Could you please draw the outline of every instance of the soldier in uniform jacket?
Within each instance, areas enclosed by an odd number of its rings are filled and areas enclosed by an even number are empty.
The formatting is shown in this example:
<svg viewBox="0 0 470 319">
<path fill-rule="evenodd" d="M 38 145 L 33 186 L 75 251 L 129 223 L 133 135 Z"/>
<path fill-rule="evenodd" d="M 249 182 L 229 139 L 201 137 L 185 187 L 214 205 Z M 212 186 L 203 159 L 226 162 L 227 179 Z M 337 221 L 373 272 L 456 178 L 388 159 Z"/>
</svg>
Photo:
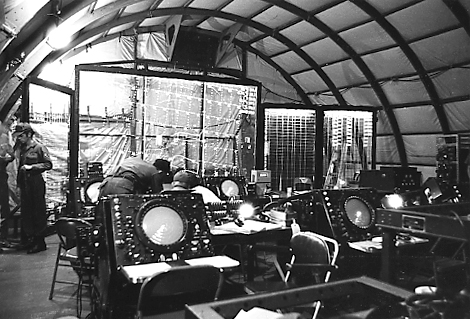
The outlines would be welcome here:
<svg viewBox="0 0 470 319">
<path fill-rule="evenodd" d="M 18 123 L 15 128 L 13 135 L 16 139 L 19 162 L 17 180 L 17 184 L 20 190 L 21 200 L 21 216 L 24 248 L 27 249 L 27 253 L 31 254 L 46 250 L 46 244 L 44 239 L 47 226 L 47 214 L 45 197 L 46 191 L 45 182 L 42 175 L 44 171 L 52 169 L 52 164 L 49 153 L 46 147 L 33 139 L 34 131 L 29 123 Z"/>
</svg>

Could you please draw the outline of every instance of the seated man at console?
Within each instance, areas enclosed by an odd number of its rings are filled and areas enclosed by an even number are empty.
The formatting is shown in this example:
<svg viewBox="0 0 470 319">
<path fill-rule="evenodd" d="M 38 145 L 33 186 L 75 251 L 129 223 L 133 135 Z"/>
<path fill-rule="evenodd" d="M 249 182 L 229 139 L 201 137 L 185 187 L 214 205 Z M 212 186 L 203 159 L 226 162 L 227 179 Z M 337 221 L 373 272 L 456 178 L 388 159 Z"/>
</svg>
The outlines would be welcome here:
<svg viewBox="0 0 470 319">
<path fill-rule="evenodd" d="M 100 187 L 100 197 L 115 194 L 140 194 L 151 193 L 155 194 L 160 193 L 163 189 L 163 185 L 171 183 L 172 177 L 169 161 L 161 159 L 157 159 L 153 165 L 137 157 L 129 157 L 124 160 L 116 169 L 113 174 L 105 178 Z"/>
<path fill-rule="evenodd" d="M 201 184 L 201 180 L 199 176 L 195 173 L 191 171 L 187 170 L 181 170 L 176 172 L 173 178 L 172 186 L 173 184 L 173 190 L 191 190 L 192 192 L 201 194 L 203 198 L 204 203 L 221 202 L 221 199 L 214 193 L 209 189 Z"/>
</svg>

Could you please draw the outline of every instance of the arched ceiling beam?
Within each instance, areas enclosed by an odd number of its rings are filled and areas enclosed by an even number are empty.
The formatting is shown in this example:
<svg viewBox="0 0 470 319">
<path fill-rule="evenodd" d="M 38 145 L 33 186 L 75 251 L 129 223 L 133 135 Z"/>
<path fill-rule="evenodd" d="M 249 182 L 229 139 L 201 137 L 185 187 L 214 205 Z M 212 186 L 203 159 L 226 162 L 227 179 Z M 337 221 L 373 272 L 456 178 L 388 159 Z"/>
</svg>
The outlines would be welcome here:
<svg viewBox="0 0 470 319">
<path fill-rule="evenodd" d="M 14 41 L 11 41 L 4 51 L 0 55 L 0 70 L 5 70 L 0 75 L 0 112 L 5 107 L 9 100 L 12 93 L 28 74 L 21 71 L 33 69 L 36 62 L 30 63 L 27 58 L 34 49 L 35 50 L 44 46 L 44 41 L 48 35 L 50 30 L 56 27 L 60 21 L 65 21 L 87 6 L 90 6 L 90 13 L 73 25 L 78 30 L 88 25 L 94 21 L 122 8 L 135 3 L 135 0 L 120 0 L 112 2 L 94 11 L 94 0 L 86 0 L 84 1 L 76 1 L 62 8 L 59 16 L 50 14 L 53 8 L 48 4 L 38 11 L 33 18 L 28 21 L 18 34 Z M 12 51 L 14 56 L 10 57 Z"/>
<path fill-rule="evenodd" d="M 459 25 L 452 26 L 445 28 L 441 29 L 437 31 L 429 33 L 424 36 L 413 38 L 413 40 L 408 42 L 408 46 L 419 41 L 435 37 L 461 28 L 460 24 Z M 386 45 L 382 47 L 369 50 L 365 51 L 360 54 L 361 57 L 389 50 L 395 48 L 399 48 L 399 46 L 396 42 L 392 44 Z M 321 68 L 327 65 L 330 65 L 343 62 L 349 60 L 349 57 L 343 57 L 335 60 L 330 61 L 323 64 L 319 64 Z M 309 70 L 304 68 L 297 71 L 290 73 L 293 75 L 300 74 Z M 271 56 L 273 58 L 284 53 L 289 52 L 284 50 L 275 54 Z M 309 43 L 301 45 L 304 46 L 316 42 L 314 41 Z M 431 73 L 428 68 L 427 73 Z M 417 73 L 415 72 L 412 74 L 414 75 Z M 338 31 L 337 33 L 342 33 Z"/>
<path fill-rule="evenodd" d="M 447 65 L 431 68 L 427 70 L 428 74 L 432 74 L 443 73 L 449 70 L 461 68 L 468 68 L 468 65 L 470 65 L 470 59 L 468 59 L 451 65 Z M 400 81 L 400 79 L 408 79 L 411 77 L 417 76 L 415 72 L 411 73 L 404 73 L 397 76 L 392 76 L 376 79 L 381 83 L 392 81 Z M 360 82 L 352 85 L 348 85 L 338 86 L 338 90 L 343 90 L 363 87 L 369 84 L 368 82 L 364 81 L 365 82 Z M 318 93 L 322 94 L 330 91 L 326 90 L 327 89 L 319 91 L 311 92 L 307 92 L 307 94 L 311 94 Z M 291 73 L 292 75 L 297 73 Z M 426 104 L 431 104 L 430 102 Z M 444 99 L 440 99 L 441 101 Z"/>
<path fill-rule="evenodd" d="M 289 84 L 294 88 L 301 98 L 307 109 L 308 108 L 313 109 L 315 108 L 311 101 L 305 92 L 293 78 L 282 68 L 269 57 L 258 50 L 238 39 L 234 39 L 233 43 L 237 46 L 258 56 L 271 66 L 278 71 Z"/>
<path fill-rule="evenodd" d="M 151 11 L 156 9 L 163 1 L 164 0 L 156 0 L 149 6 L 148 10 Z M 139 28 L 137 27 L 146 19 L 142 19 L 137 21 L 136 21 L 131 28 L 135 29 Z M 105 38 L 107 35 L 106 33 Z"/>
<path fill-rule="evenodd" d="M 346 107 L 348 105 L 341 94 L 336 88 L 334 84 L 328 76 L 309 55 L 300 49 L 290 40 L 274 30 L 259 23 L 232 14 L 221 12 L 215 12 L 210 10 L 190 8 L 166 8 L 164 9 L 158 9 L 148 12 L 142 12 L 130 15 L 114 21 L 105 24 L 80 35 L 71 42 L 67 47 L 50 53 L 46 59 L 49 61 L 53 61 L 57 59 L 66 52 L 70 50 L 75 46 L 89 38 L 103 32 L 108 29 L 134 21 L 137 19 L 175 15 L 210 15 L 244 24 L 271 35 L 273 37 L 288 47 L 308 63 L 319 75 L 332 92 L 339 104 Z"/>
<path fill-rule="evenodd" d="M 35 15 L 21 30 L 16 37 L 5 49 L 0 55 L 0 70 L 7 70 L 0 74 L 0 89 L 7 83 L 20 65 L 20 62 L 10 66 L 12 60 L 19 58 L 21 60 L 21 55 L 23 54 L 27 56 L 44 40 L 47 35 L 49 30 L 56 27 L 59 17 L 50 14 L 52 8 L 48 5 L 44 5 Z M 82 9 L 94 2 L 96 0 L 87 0 L 83 1 L 74 1 L 70 4 L 62 8 L 60 19 L 65 20 L 69 18 Z"/>
<path fill-rule="evenodd" d="M 464 28 L 465 31 L 470 38 L 470 18 L 464 6 L 457 0 L 442 0 L 459 22 L 461 27 Z"/>
<path fill-rule="evenodd" d="M 210 10 L 218 11 L 222 10 L 224 8 L 228 5 L 232 3 L 233 0 L 225 0 L 224 3 L 221 4 L 216 8 Z M 201 17 L 201 19 L 194 25 L 199 25 L 204 22 L 208 20 L 211 17 L 209 16 L 203 16 L 205 17 Z M 188 7 L 191 2 L 194 2 L 192 1 L 189 3 L 187 3 L 183 6 Z M 253 12 L 252 15 L 254 15 L 258 14 L 258 12 Z M 263 8 L 258 11 L 264 11 L 264 8 Z M 249 19 L 252 17 L 250 16 L 245 17 Z"/>
<path fill-rule="evenodd" d="M 387 32 L 390 37 L 397 43 L 416 71 L 420 78 L 429 96 L 439 121 L 443 133 L 449 133 L 450 131 L 448 120 L 435 87 L 432 81 L 429 77 L 425 69 L 417 56 L 404 39 L 399 32 L 380 12 L 367 2 L 362 0 L 348 0 L 354 4 L 368 15 Z"/>
<path fill-rule="evenodd" d="M 10 97 L 6 104 L 4 108 L 0 109 L 0 120 L 3 121 L 7 116 L 15 105 L 15 104 L 22 95 L 23 89 L 23 85 L 19 85 Z"/>
<path fill-rule="evenodd" d="M 24 26 L 15 38 L 0 55 L 0 70 L 8 70 L 0 75 L 0 91 L 5 86 L 5 82 L 10 80 L 20 66 L 20 63 L 16 63 L 10 66 L 12 59 L 18 58 L 21 53 L 27 56 L 45 40 L 48 35 L 48 31 L 56 27 L 58 23 L 56 20 L 65 21 L 72 16 L 89 5 L 91 10 L 88 14 L 74 23 L 74 27 L 79 30 L 85 27 L 95 21 L 115 11 L 118 11 L 128 6 L 145 0 L 138 1 L 134 0 L 117 0 L 95 10 L 94 9 L 95 0 L 87 0 L 83 1 L 75 1 L 71 4 L 62 8 L 59 18 L 50 14 L 51 8 L 47 5 L 37 12 L 33 18 Z"/>
<path fill-rule="evenodd" d="M 391 10 L 387 11 L 384 15 L 389 15 L 407 8 L 417 4 L 426 0 L 413 0 L 402 4 L 395 7 Z M 358 27 L 366 24 L 372 21 L 372 19 L 363 19 L 365 20 L 348 25 L 348 26 L 335 31 L 339 34 L 341 33 Z M 327 8 L 323 8 L 320 10 L 317 9 L 309 12 L 309 16 L 313 16 L 339 4 L 345 2 L 344 0 L 340 1 L 337 1 L 337 3 L 329 3 Z M 296 20 L 293 20 L 278 29 L 283 30 L 303 20 L 304 19 L 300 18 Z M 373 53 L 376 51 L 380 51 L 384 49 L 389 48 L 395 47 L 398 45 L 396 44 L 384 47 L 364 52 L 361 55 Z M 306 42 L 301 44 L 304 46 L 311 44 L 323 39 L 327 38 L 326 33 L 324 36 L 320 36 L 311 41 Z M 273 58 L 279 55 L 284 54 L 289 51 L 284 50 L 272 55 Z M 261 39 L 265 36 L 261 35 L 253 39 L 256 41 Z M 334 62 L 339 62 L 338 60 Z"/>
<path fill-rule="evenodd" d="M 305 92 L 291 76 L 275 62 L 267 56 L 261 52 L 241 41 L 237 39 L 234 39 L 234 44 L 239 47 L 247 51 L 249 51 L 258 56 L 271 66 L 278 71 L 289 84 L 295 89 L 297 93 L 301 98 L 306 107 L 304 108 L 315 109 L 315 105 L 313 105 L 311 101 Z M 37 77 L 44 67 L 48 62 L 47 60 L 43 60 L 30 74 L 30 76 Z M 92 45 L 104 42 L 109 41 L 119 36 L 114 34 L 96 40 Z M 67 54 L 67 57 L 70 58 L 74 55 L 84 51 L 87 46 L 83 46 L 72 52 L 75 54 Z M 129 31 L 129 36 L 135 33 L 130 31 Z"/>
<path fill-rule="evenodd" d="M 261 0 L 263 1 L 279 7 L 299 17 L 308 22 L 328 36 L 333 41 L 345 52 L 350 56 L 353 61 L 365 76 L 381 103 L 384 111 L 387 115 L 395 140 L 401 164 L 404 166 L 408 165 L 404 142 L 395 116 L 388 99 L 374 75 L 368 66 L 352 47 L 336 32 L 310 13 L 296 6 L 284 1 L 274 0 Z"/>
<path fill-rule="evenodd" d="M 313 104 L 305 92 L 292 77 L 292 76 L 283 69 L 269 57 L 242 41 L 234 39 L 234 44 L 239 47 L 253 53 L 261 58 L 267 63 L 277 70 L 290 85 L 292 85 L 301 98 L 306 107 L 310 109 L 317 109 L 324 106 L 323 105 L 317 106 Z M 74 49 L 61 58 L 64 62 L 68 59 L 86 50 L 87 46 L 94 46 L 98 44 L 112 40 L 120 36 L 119 34 L 113 34 L 96 40 L 86 45 Z M 29 74 L 32 76 L 38 76 L 44 66 L 48 62 L 43 61 Z M 128 30 L 130 31 L 120 34 L 128 37 L 136 33 L 134 31 Z M 140 28 L 136 30 L 138 34 L 148 32 L 147 28 Z M 153 31 L 163 31 L 163 28 L 160 27 Z M 240 75 L 232 74 L 234 76 L 240 77 Z M 370 111 L 371 107 L 364 109 Z"/>
</svg>

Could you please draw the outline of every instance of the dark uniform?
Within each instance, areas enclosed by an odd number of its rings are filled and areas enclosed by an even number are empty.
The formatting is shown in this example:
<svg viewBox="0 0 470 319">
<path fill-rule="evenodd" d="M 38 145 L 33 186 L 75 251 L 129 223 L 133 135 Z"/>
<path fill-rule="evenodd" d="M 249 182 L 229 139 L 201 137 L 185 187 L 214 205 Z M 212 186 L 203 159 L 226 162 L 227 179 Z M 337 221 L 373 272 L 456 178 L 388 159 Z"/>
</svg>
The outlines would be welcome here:
<svg viewBox="0 0 470 319">
<path fill-rule="evenodd" d="M 144 194 L 150 191 L 152 193 L 157 194 L 163 190 L 162 184 L 165 183 L 167 176 L 167 172 L 162 172 L 153 165 L 137 157 L 129 157 L 122 162 L 112 175 L 105 178 L 100 187 L 100 197 L 115 194 Z"/>
<path fill-rule="evenodd" d="M 8 232 L 8 227 L 6 219 L 10 217 L 10 213 L 9 194 L 10 192 L 8 184 L 8 180 L 7 165 L 15 159 L 13 149 L 9 143 L 7 133 L 2 133 L 0 137 L 0 202 L 0 214 L 3 220 L 4 220 L 0 228 L 0 234 L 1 240 L 6 240 Z"/>
<path fill-rule="evenodd" d="M 21 192 L 21 210 L 22 230 L 29 242 L 32 250 L 27 252 L 33 252 L 45 250 L 45 244 L 44 239 L 47 226 L 47 214 L 45 196 L 46 189 L 44 180 L 42 174 L 44 171 L 52 169 L 52 162 L 47 148 L 43 145 L 31 139 L 30 145 L 20 145 L 19 152 L 19 163 L 17 179 L 17 184 Z M 18 124 L 14 133 L 28 132 L 29 131 L 33 132 L 29 124 Z M 30 165 L 32 169 L 26 169 L 25 165 Z"/>
</svg>

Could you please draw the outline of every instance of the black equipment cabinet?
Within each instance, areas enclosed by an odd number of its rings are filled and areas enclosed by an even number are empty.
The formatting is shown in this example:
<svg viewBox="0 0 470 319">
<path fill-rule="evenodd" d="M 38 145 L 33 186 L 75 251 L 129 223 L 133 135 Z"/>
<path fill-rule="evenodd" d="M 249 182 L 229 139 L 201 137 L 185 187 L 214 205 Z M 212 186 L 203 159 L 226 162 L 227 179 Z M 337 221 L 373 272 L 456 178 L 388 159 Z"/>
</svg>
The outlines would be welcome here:
<svg viewBox="0 0 470 319">
<path fill-rule="evenodd" d="M 126 275 L 123 269 L 127 266 L 141 265 L 164 262 L 174 265 L 183 264 L 185 259 L 214 255 L 208 221 L 201 195 L 182 191 L 159 195 L 113 195 L 101 200 L 97 207 L 96 214 L 94 239 L 97 258 L 97 273 L 95 279 L 95 292 L 93 299 L 96 317 L 104 319 L 116 319 L 133 317 L 141 283 L 132 282 Z"/>
<path fill-rule="evenodd" d="M 459 203 L 450 203 L 430 205 L 424 205 L 399 209 L 378 209 L 377 214 L 377 224 L 382 230 L 382 250 L 381 255 L 382 263 L 382 267 L 380 276 L 381 280 L 392 283 L 395 278 L 397 248 L 394 242 L 396 233 L 401 232 L 432 239 L 444 239 L 464 244 L 466 254 L 470 253 L 468 243 L 470 236 L 470 222 L 468 218 L 468 202 L 461 202 Z M 449 253 L 453 253 L 452 249 Z"/>
<path fill-rule="evenodd" d="M 349 189 L 332 189 L 316 190 L 315 195 L 317 210 L 318 221 L 322 227 L 316 231 L 326 236 L 332 237 L 342 244 L 349 242 L 365 240 L 380 234 L 376 226 L 376 210 L 379 205 L 378 195 L 374 188 L 351 188 Z M 321 221 L 320 216 L 326 220 Z"/>
</svg>

